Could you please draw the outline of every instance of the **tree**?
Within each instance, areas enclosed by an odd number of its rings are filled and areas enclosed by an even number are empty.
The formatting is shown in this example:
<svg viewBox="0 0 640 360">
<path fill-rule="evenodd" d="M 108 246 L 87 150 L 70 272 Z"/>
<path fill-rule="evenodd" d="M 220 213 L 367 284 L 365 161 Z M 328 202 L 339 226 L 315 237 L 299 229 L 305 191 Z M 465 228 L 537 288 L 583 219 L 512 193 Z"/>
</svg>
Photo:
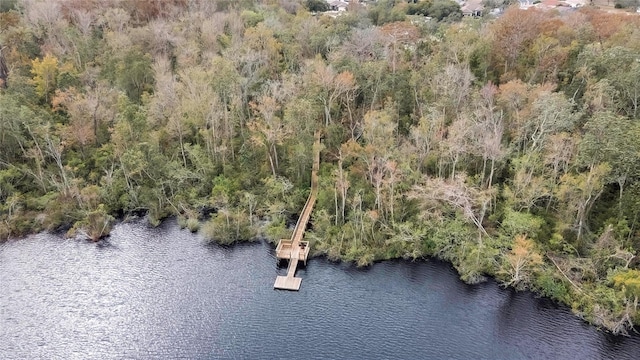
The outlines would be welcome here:
<svg viewBox="0 0 640 360">
<path fill-rule="evenodd" d="M 21 106 L 19 99 L 14 96 L 4 93 L 0 95 L 0 148 L 2 148 L 0 155 L 0 160 L 4 163 L 15 163 L 19 162 L 20 157 L 25 152 L 27 145 L 27 141 L 24 134 L 22 125 L 27 122 L 30 116 L 33 116 L 32 112 L 24 106 Z"/>
<path fill-rule="evenodd" d="M 438 174 L 442 177 L 447 165 L 450 169 L 450 178 L 453 179 L 457 177 L 457 168 L 460 162 L 470 151 L 471 122 L 467 113 L 460 113 L 451 125 L 447 129 L 447 134 L 445 139 L 440 144 L 439 153 L 440 151 L 438 170 Z"/>
<path fill-rule="evenodd" d="M 445 66 L 444 72 L 440 72 L 430 81 L 433 90 L 435 103 L 441 110 L 448 119 L 452 119 L 460 112 L 466 103 L 471 92 L 471 87 L 473 79 L 473 75 L 466 65 L 458 66 L 451 64 Z"/>
<path fill-rule="evenodd" d="M 305 6 L 309 11 L 314 12 L 321 12 L 328 11 L 330 8 L 328 3 L 324 0 L 306 0 L 305 5 Z"/>
<path fill-rule="evenodd" d="M 592 81 L 587 85 L 583 98 L 585 111 L 590 115 L 600 111 L 611 111 L 616 112 L 618 105 L 616 101 L 619 97 L 618 92 L 608 79 L 603 79 L 596 82 Z"/>
<path fill-rule="evenodd" d="M 513 80 L 501 85 L 499 88 L 499 93 L 497 96 L 497 103 L 504 112 L 504 113 L 507 118 L 506 126 L 507 134 L 511 140 L 512 139 L 522 136 L 521 133 L 524 127 L 523 122 L 528 114 L 529 97 L 531 96 L 529 87 L 520 80 Z"/>
<path fill-rule="evenodd" d="M 56 57 L 49 55 L 47 55 L 41 60 L 37 58 L 32 61 L 32 68 L 31 73 L 33 76 L 33 81 L 36 89 L 36 93 L 47 102 L 49 101 L 49 97 L 56 87 L 56 82 L 58 71 L 58 61 Z"/>
<path fill-rule="evenodd" d="M 503 272 L 510 278 L 505 283 L 511 286 L 522 287 L 530 281 L 536 269 L 542 265 L 542 256 L 536 251 L 534 242 L 525 235 L 520 234 L 515 237 L 512 247 L 509 253 L 505 255 L 506 267 Z"/>
<path fill-rule="evenodd" d="M 444 115 L 434 109 L 423 116 L 420 119 L 417 124 L 412 127 L 410 133 L 410 139 L 416 151 L 418 162 L 418 169 L 423 170 L 425 160 L 432 152 L 434 150 L 438 149 L 440 143 L 443 139 L 445 131 L 444 120 Z"/>
<path fill-rule="evenodd" d="M 48 173 L 46 177 L 48 182 L 55 187 L 56 190 L 66 196 L 70 196 L 72 191 L 72 176 L 68 171 L 63 158 L 64 152 L 67 145 L 63 139 L 62 134 L 66 133 L 66 127 L 61 125 L 55 126 L 45 122 L 46 119 L 41 118 L 37 118 L 24 125 L 34 145 L 27 153 L 37 164 L 38 173 L 36 177 L 43 183 L 47 170 L 42 168 L 48 164 L 49 160 L 53 160 L 58 174 Z"/>
<path fill-rule="evenodd" d="M 363 133 L 363 138 L 366 142 L 360 155 L 361 159 L 365 162 L 367 171 L 367 178 L 375 190 L 375 204 L 379 211 L 384 211 L 389 208 L 390 215 L 393 215 L 393 189 L 397 168 L 397 163 L 393 160 L 395 153 L 394 149 L 395 139 L 394 134 L 397 128 L 392 116 L 392 109 L 384 109 L 386 110 L 369 112 L 365 115 Z M 385 184 L 389 185 L 391 200 L 387 203 L 382 196 L 383 188 Z"/>
<path fill-rule="evenodd" d="M 215 123 L 209 123 L 207 126 L 210 130 L 217 133 L 219 138 L 218 148 L 224 162 L 229 153 L 233 158 L 234 152 L 233 143 L 233 139 L 238 127 L 241 129 L 245 126 L 242 121 L 240 98 L 241 78 L 233 63 L 227 59 L 220 57 L 215 57 L 212 61 L 212 65 L 216 72 L 215 76 L 211 80 L 213 89 L 219 100 L 219 106 L 215 106 L 217 110 L 222 112 L 222 118 Z M 214 120 L 213 116 L 208 119 Z"/>
<path fill-rule="evenodd" d="M 626 221 L 622 220 L 615 224 L 608 224 L 602 232 L 594 245 L 590 255 L 593 258 L 601 273 L 606 274 L 610 269 L 619 268 L 621 264 L 624 269 L 629 269 L 630 266 L 638 257 L 633 248 L 626 245 L 629 229 L 626 225 Z"/>
<path fill-rule="evenodd" d="M 640 297 L 640 271 L 633 269 L 628 269 L 626 270 L 617 272 L 612 278 L 614 285 L 615 286 L 622 289 L 627 297 L 634 299 L 630 302 L 637 304 Z"/>
<path fill-rule="evenodd" d="M 533 102 L 530 116 L 525 124 L 521 137 L 523 148 L 530 152 L 543 149 L 549 139 L 549 135 L 562 132 L 569 132 L 573 130 L 581 114 L 574 111 L 574 104 L 561 93 L 555 93 L 543 91 L 539 95 Z"/>
<path fill-rule="evenodd" d="M 624 13 L 616 12 L 609 12 L 593 11 L 596 9 L 585 9 L 584 13 L 586 17 L 587 22 L 590 23 L 592 29 L 595 33 L 595 38 L 601 46 L 607 44 L 607 41 L 622 28 L 637 21 L 636 19 L 630 19 Z"/>
<path fill-rule="evenodd" d="M 640 297 L 640 271 L 632 269 L 633 270 L 625 270 L 617 272 L 611 279 L 615 288 L 619 289 L 623 293 L 625 309 L 614 326 L 610 326 L 615 333 L 627 334 L 628 330 L 633 328 L 633 318 L 638 316 L 638 305 Z"/>
<path fill-rule="evenodd" d="M 579 147 L 578 160 L 581 164 L 591 167 L 597 164 L 606 163 L 612 168 L 608 176 L 609 181 L 617 182 L 619 188 L 619 206 L 622 207 L 622 200 L 625 184 L 630 177 L 635 177 L 640 169 L 640 155 L 637 143 L 637 139 L 640 134 L 640 127 L 631 120 L 608 111 L 599 111 L 594 114 L 584 126 L 585 133 Z"/>
<path fill-rule="evenodd" d="M 322 59 L 316 57 L 308 66 L 308 75 L 310 83 L 316 88 L 317 97 L 323 105 L 324 113 L 325 127 L 332 123 L 332 113 L 334 105 L 343 97 L 357 90 L 354 75 L 347 71 L 338 73 L 330 66 L 325 65 Z"/>
<path fill-rule="evenodd" d="M 85 220 L 81 221 L 80 225 L 88 238 L 95 242 L 108 235 L 111 230 L 115 220 L 106 210 L 104 204 L 100 204 L 95 210 L 87 212 Z"/>
<path fill-rule="evenodd" d="M 397 74 L 402 53 L 408 46 L 415 46 L 418 41 L 419 35 L 419 31 L 418 27 L 410 23 L 404 22 L 393 22 L 381 26 L 379 31 L 381 35 L 383 35 L 386 56 L 393 75 Z"/>
<path fill-rule="evenodd" d="M 551 180 L 551 176 L 545 173 L 539 154 L 534 153 L 511 159 L 511 170 L 513 174 L 507 183 L 504 193 L 507 203 L 511 205 L 517 211 L 532 210 L 541 205 L 541 202 L 545 200 L 549 205 L 554 195 L 555 183 L 556 179 Z"/>
<path fill-rule="evenodd" d="M 260 77 L 266 77 L 278 73 L 279 67 L 282 60 L 282 44 L 276 37 L 274 31 L 263 22 L 260 22 L 257 26 L 245 29 L 242 47 L 246 67 L 239 72 L 246 77 L 252 77 L 256 75 Z M 248 71 L 257 71 L 255 75 Z"/>
<path fill-rule="evenodd" d="M 265 95 L 260 98 L 259 103 L 253 105 L 256 116 L 254 121 L 248 124 L 251 134 L 251 139 L 254 144 L 265 147 L 267 154 L 271 171 L 274 178 L 277 177 L 278 167 L 279 167 L 277 145 L 282 144 L 283 139 L 290 134 L 283 125 L 282 119 L 279 115 L 280 110 L 280 106 L 273 97 Z"/>
<path fill-rule="evenodd" d="M 462 66 L 467 64 L 471 65 L 474 60 L 474 56 L 477 51 L 488 44 L 488 40 L 484 37 L 482 32 L 480 32 L 474 27 L 467 23 L 462 22 L 460 23 L 452 23 L 447 29 L 446 35 L 443 40 L 446 44 L 442 49 L 443 55 L 446 56 L 447 63 L 452 63 L 457 66 Z M 429 4 L 426 1 L 420 3 Z M 474 75 L 479 76 L 474 71 Z"/>
<path fill-rule="evenodd" d="M 453 1 L 449 0 L 434 0 L 428 10 L 427 16 L 430 16 L 438 20 L 450 19 L 451 21 L 459 19 L 462 17 L 462 12 L 459 4 Z"/>
<path fill-rule="evenodd" d="M 531 54 L 530 56 L 533 60 L 534 64 L 529 76 L 529 82 L 536 81 L 540 83 L 555 81 L 569 54 L 569 47 L 564 47 L 560 45 L 560 40 L 555 37 L 548 36 L 544 34 L 540 34 L 533 42 L 530 48 Z"/>
<path fill-rule="evenodd" d="M 491 31 L 494 36 L 493 48 L 494 58 L 496 62 L 495 67 L 499 74 L 501 74 L 501 81 L 507 81 L 513 79 L 518 72 L 517 65 L 519 57 L 529 45 L 537 36 L 539 27 L 542 22 L 547 16 L 541 11 L 534 9 L 522 10 L 515 6 L 507 9 L 504 13 L 491 27 Z"/>
<path fill-rule="evenodd" d="M 549 140 L 544 150 L 543 161 L 545 166 L 550 169 L 550 179 L 552 180 L 552 184 L 555 184 L 560 176 L 568 172 L 570 168 L 574 163 L 576 156 L 578 145 L 582 140 L 578 134 L 571 134 L 567 132 L 562 132 L 560 133 L 549 135 Z M 545 172 L 549 173 L 547 169 Z"/>
<path fill-rule="evenodd" d="M 3 51 L 7 48 L 1 45 L 0 43 L 0 88 L 6 88 L 7 86 L 7 82 L 8 78 L 9 70 L 6 64 L 5 54 L 4 56 Z"/>
<path fill-rule="evenodd" d="M 623 111 L 629 117 L 636 118 L 640 115 L 639 111 L 640 103 L 640 93 L 637 89 L 640 84 L 640 67 L 635 60 L 635 52 L 624 46 L 615 46 L 604 49 L 591 45 L 583 50 L 581 57 L 585 67 L 584 72 L 590 71 L 588 75 L 586 100 L 594 101 L 598 99 L 598 94 L 602 94 L 613 99 L 613 105 Z M 611 86 L 614 89 L 608 89 L 603 94 L 603 90 Z"/>
<path fill-rule="evenodd" d="M 612 79 L 618 86 L 622 107 L 626 112 L 629 117 L 636 119 L 640 116 L 640 65 L 634 60 L 629 67 L 623 71 L 617 73 L 615 77 Z"/>
<path fill-rule="evenodd" d="M 423 177 L 421 183 L 413 186 L 410 197 L 421 200 L 423 208 L 428 209 L 434 202 L 446 205 L 460 211 L 464 217 L 466 219 L 475 225 L 478 230 L 478 242 L 481 243 L 483 235 L 488 235 L 484 227 L 483 222 L 492 196 L 492 192 L 469 186 L 466 183 L 466 175 L 460 174 L 455 177 L 456 178 L 444 180 L 440 178 L 431 178 L 427 176 Z"/>
<path fill-rule="evenodd" d="M 504 131 L 503 118 L 502 113 L 497 110 L 495 104 L 495 96 L 498 91 L 497 87 L 490 82 L 480 90 L 480 98 L 474 116 L 475 123 L 472 132 L 476 134 L 472 140 L 475 144 L 476 149 L 483 160 L 483 167 L 482 172 L 483 182 L 489 188 L 491 188 L 495 171 L 496 161 L 500 161 L 504 157 L 505 153 L 502 147 L 502 140 Z M 486 181 L 484 180 L 488 159 L 490 162 L 490 172 Z"/>
<path fill-rule="evenodd" d="M 346 157 L 342 148 L 346 145 L 342 145 L 338 155 L 338 167 L 334 171 L 334 196 L 336 212 L 335 217 L 335 224 L 344 223 L 345 220 L 346 206 L 348 191 L 351 185 L 343 166 L 344 161 Z M 338 194 L 340 199 L 338 203 Z"/>
<path fill-rule="evenodd" d="M 134 48 L 128 50 L 119 60 L 116 65 L 115 72 L 117 82 L 121 89 L 126 92 L 127 96 L 133 101 L 139 103 L 144 92 L 152 92 L 154 80 L 151 56 L 143 52 L 139 49 Z"/>
<path fill-rule="evenodd" d="M 177 107 L 175 108 L 168 107 L 169 115 L 166 119 L 172 138 L 178 138 L 181 156 L 184 156 L 187 142 L 195 143 L 194 134 L 199 128 L 199 133 L 203 140 L 211 160 L 217 161 L 224 157 L 220 148 L 223 134 L 220 130 L 221 112 L 225 111 L 220 104 L 211 85 L 213 77 L 212 73 L 199 66 L 186 69 L 179 72 L 177 77 L 179 81 L 170 86 L 175 86 Z"/>
<path fill-rule="evenodd" d="M 71 88 L 64 90 L 56 90 L 55 94 L 52 100 L 53 110 L 66 113 L 69 117 L 70 121 L 69 133 L 65 137 L 65 141 L 70 145 L 79 145 L 83 151 L 89 144 L 99 144 L 105 141 L 108 134 L 107 126 L 111 125 L 114 120 L 116 115 L 115 106 L 117 102 L 117 93 L 103 84 L 99 84 L 93 88 L 87 88 L 85 92 L 79 92 L 76 88 Z"/>
<path fill-rule="evenodd" d="M 560 185 L 557 191 L 557 196 L 561 205 L 561 209 L 566 215 L 568 220 L 573 223 L 572 227 L 576 234 L 578 242 L 583 241 L 583 235 L 589 230 L 587 221 L 589 213 L 593 205 L 602 193 L 606 179 L 612 168 L 606 163 L 596 164 L 592 165 L 586 172 L 575 174 L 568 173 L 562 176 L 560 180 Z"/>
<path fill-rule="evenodd" d="M 403 5 L 407 5 L 395 0 L 379 0 L 381 1 L 376 1 L 375 5 L 369 7 L 369 17 L 374 24 L 379 26 L 390 22 L 403 21 L 406 16 L 406 9 L 402 8 Z"/>
</svg>

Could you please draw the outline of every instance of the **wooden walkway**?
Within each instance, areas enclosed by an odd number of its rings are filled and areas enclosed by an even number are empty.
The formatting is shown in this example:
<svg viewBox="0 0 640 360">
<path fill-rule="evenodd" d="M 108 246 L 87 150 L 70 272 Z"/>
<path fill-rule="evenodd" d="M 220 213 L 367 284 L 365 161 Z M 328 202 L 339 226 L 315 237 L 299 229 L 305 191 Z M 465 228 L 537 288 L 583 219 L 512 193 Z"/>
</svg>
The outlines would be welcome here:
<svg viewBox="0 0 640 360">
<path fill-rule="evenodd" d="M 309 219 L 315 203 L 318 191 L 318 175 L 320 156 L 320 132 L 316 130 L 315 137 L 315 141 L 313 146 L 314 156 L 314 161 L 311 176 L 311 187 L 309 196 L 306 202 L 293 232 L 291 239 L 281 239 L 276 249 L 276 256 L 278 260 L 283 259 L 289 260 L 288 268 L 286 276 L 277 276 L 274 286 L 277 289 L 293 290 L 295 291 L 299 290 L 302 278 L 295 277 L 296 269 L 299 261 L 303 261 L 305 265 L 310 249 L 309 242 L 302 240 Z"/>
</svg>

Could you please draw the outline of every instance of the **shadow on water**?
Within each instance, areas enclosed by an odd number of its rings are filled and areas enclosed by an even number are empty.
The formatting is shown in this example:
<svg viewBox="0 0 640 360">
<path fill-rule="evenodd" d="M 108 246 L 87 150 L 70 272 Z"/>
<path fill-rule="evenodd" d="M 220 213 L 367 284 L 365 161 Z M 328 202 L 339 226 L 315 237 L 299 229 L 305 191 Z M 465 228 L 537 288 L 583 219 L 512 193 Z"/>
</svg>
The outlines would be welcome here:
<svg viewBox="0 0 640 360">
<path fill-rule="evenodd" d="M 273 258 L 275 263 L 275 251 L 272 245 L 265 240 L 261 239 L 249 242 L 236 242 L 229 244 L 221 244 L 215 241 L 206 240 L 195 234 L 193 236 L 198 238 L 202 245 L 208 252 L 217 256 L 222 254 L 225 258 L 232 259 L 237 255 L 238 251 L 241 251 L 253 248 L 258 246 L 265 249 Z"/>
<path fill-rule="evenodd" d="M 519 292 L 511 288 L 507 288 L 501 287 L 502 299 L 496 308 L 495 317 L 497 333 L 504 338 L 508 338 L 514 335 L 519 336 L 522 332 L 524 327 L 528 327 L 527 322 L 522 322 L 522 318 L 536 315 L 531 315 L 533 307 L 527 305 L 532 305 L 532 300 L 527 293 Z"/>
<path fill-rule="evenodd" d="M 97 248 L 101 250 L 120 250 L 120 248 L 115 244 L 111 242 L 109 237 L 107 237 L 95 242 L 96 249 Z M 86 241 L 89 242 L 91 241 Z"/>
<path fill-rule="evenodd" d="M 601 337 L 600 354 L 603 359 L 611 355 L 624 350 L 628 346 L 632 346 L 635 341 L 640 335 L 639 333 L 640 329 L 637 325 L 630 333 L 632 337 L 615 336 L 609 333 L 603 333 Z M 635 354 L 640 356 L 640 353 Z"/>
</svg>

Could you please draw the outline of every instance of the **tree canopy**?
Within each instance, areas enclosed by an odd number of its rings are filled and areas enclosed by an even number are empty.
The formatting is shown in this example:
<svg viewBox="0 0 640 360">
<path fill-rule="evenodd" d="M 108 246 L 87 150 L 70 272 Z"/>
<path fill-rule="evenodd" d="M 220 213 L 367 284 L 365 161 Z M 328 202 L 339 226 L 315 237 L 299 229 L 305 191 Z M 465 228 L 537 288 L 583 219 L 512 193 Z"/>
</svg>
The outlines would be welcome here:
<svg viewBox="0 0 640 360">
<path fill-rule="evenodd" d="M 508 8 L 499 18 L 462 18 L 458 4 L 445 0 L 411 2 L 384 0 L 365 6 L 353 3 L 338 16 L 322 14 L 327 2 L 295 0 L 232 1 L 25 0 L 0 2 L 0 53 L 8 75 L 0 90 L 0 239 L 46 230 L 62 230 L 96 240 L 108 234 L 114 220 L 123 216 L 144 215 L 153 226 L 168 216 L 177 216 L 181 224 L 213 241 L 230 242 L 264 237 L 273 241 L 285 236 L 308 195 L 314 130 L 322 130 L 323 142 L 318 199 L 309 234 L 315 254 L 366 265 L 378 260 L 435 256 L 451 262 L 466 282 L 477 282 L 491 275 L 506 285 L 530 289 L 566 303 L 584 318 L 620 334 L 639 322 L 638 301 L 640 186 L 640 111 L 639 18 L 589 9 L 560 12 Z"/>
</svg>

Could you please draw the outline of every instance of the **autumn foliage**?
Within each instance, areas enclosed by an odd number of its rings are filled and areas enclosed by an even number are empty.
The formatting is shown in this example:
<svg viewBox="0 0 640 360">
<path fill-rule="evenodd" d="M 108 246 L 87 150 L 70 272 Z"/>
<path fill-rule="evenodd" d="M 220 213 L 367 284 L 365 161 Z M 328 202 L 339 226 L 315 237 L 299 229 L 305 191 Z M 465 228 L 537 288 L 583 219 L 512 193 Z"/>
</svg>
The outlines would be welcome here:
<svg viewBox="0 0 640 360">
<path fill-rule="evenodd" d="M 443 0 L 430 2 L 380 1 L 365 7 L 353 5 L 341 15 L 307 12 L 301 0 L 232 1 L 30 0 L 0 12 L 0 47 L 8 75 L 5 88 L 0 88 L 0 239 L 43 230 L 68 230 L 68 234 L 97 240 L 107 235 L 115 217 L 144 216 L 152 226 L 171 216 L 209 240 L 228 243 L 262 236 L 273 241 L 286 236 L 308 194 L 315 130 L 323 135 L 318 198 L 309 235 L 314 253 L 364 266 L 384 259 L 435 257 L 451 262 L 464 281 L 474 283 L 491 276 L 505 285 L 529 289 L 566 303 L 587 320 L 621 334 L 640 322 L 637 301 L 640 201 L 640 61 L 640 17 L 585 9 L 567 11 L 509 8 L 500 17 L 462 18 L 458 4 Z"/>
</svg>

